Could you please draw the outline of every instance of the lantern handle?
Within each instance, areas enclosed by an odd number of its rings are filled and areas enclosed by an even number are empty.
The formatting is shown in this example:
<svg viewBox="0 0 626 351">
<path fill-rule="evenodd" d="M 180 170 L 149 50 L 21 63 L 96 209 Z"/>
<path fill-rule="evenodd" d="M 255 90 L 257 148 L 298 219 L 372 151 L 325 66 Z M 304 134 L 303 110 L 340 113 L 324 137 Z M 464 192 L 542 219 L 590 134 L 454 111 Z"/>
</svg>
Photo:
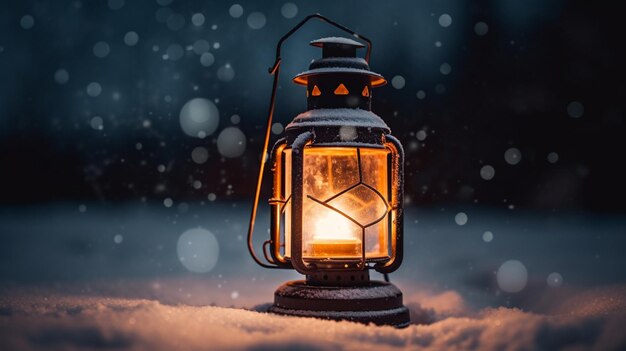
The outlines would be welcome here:
<svg viewBox="0 0 626 351">
<path fill-rule="evenodd" d="M 367 45 L 365 60 L 369 63 L 372 46 L 371 40 L 344 26 L 318 13 L 307 16 L 282 37 L 279 41 L 276 48 L 276 59 L 274 65 L 268 69 L 269 74 L 274 76 L 267 120 L 266 129 L 262 153 L 253 206 L 251 212 L 247 236 L 248 249 L 254 261 L 263 268 L 270 268 L 287 269 L 291 267 L 273 265 L 262 262 L 255 252 L 252 239 L 253 235 L 261 189 L 269 142 L 273 118 L 280 71 L 282 45 L 287 39 L 301 28 L 305 23 L 314 18 L 318 19 L 346 32 L 358 39 L 365 41 Z"/>
<path fill-rule="evenodd" d="M 276 52 L 276 60 L 272 67 L 271 66 L 268 70 L 270 74 L 275 75 L 276 74 L 280 64 L 282 62 L 281 55 L 281 50 L 283 42 L 285 41 L 292 35 L 302 27 L 305 23 L 314 18 L 316 18 L 320 20 L 338 28 L 350 34 L 356 38 L 365 41 L 367 45 L 367 48 L 365 58 L 366 62 L 369 64 L 372 48 L 372 44 L 371 40 L 352 30 L 322 15 L 317 13 L 306 16 L 301 22 L 300 22 L 295 26 L 280 39 L 277 45 Z"/>
</svg>

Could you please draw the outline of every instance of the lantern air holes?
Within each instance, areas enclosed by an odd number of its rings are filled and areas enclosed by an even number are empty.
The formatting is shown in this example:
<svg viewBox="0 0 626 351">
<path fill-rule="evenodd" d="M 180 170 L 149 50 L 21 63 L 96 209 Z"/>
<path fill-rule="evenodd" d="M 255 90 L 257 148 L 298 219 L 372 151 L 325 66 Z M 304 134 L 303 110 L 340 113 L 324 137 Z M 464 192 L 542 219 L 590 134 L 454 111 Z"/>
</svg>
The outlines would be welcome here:
<svg viewBox="0 0 626 351">
<path fill-rule="evenodd" d="M 103 130 L 103 119 L 97 115 L 90 120 L 90 126 L 95 130 Z"/>
<path fill-rule="evenodd" d="M 231 17 L 236 18 L 238 18 L 242 16 L 244 12 L 244 10 L 242 6 L 238 4 L 233 4 L 229 9 L 229 13 Z"/>
<path fill-rule="evenodd" d="M 110 52 L 110 47 L 108 43 L 104 41 L 100 41 L 95 44 L 94 45 L 92 50 L 94 55 L 95 56 L 99 58 L 103 58 L 107 56 Z"/>
<path fill-rule="evenodd" d="M 281 8 L 281 12 L 282 16 L 288 19 L 294 18 L 298 13 L 298 8 L 296 4 L 289 2 L 284 4 Z"/>
<path fill-rule="evenodd" d="M 522 262 L 515 260 L 508 260 L 501 265 L 498 270 L 496 275 L 499 288 L 503 291 L 509 293 L 516 293 L 524 289 L 527 283 L 528 275 L 527 269 Z"/>
<path fill-rule="evenodd" d="M 403 88 L 405 85 L 405 81 L 404 77 L 400 76 L 401 75 L 397 75 L 393 77 L 391 82 L 393 87 L 398 90 Z"/>
<path fill-rule="evenodd" d="M 487 180 L 492 180 L 495 175 L 495 170 L 493 166 L 489 165 L 484 165 L 486 166 L 481 167 L 480 171 L 480 175 L 482 179 Z"/>
<path fill-rule="evenodd" d="M 90 83 L 89 83 L 86 89 L 87 94 L 92 97 L 96 97 L 100 95 L 102 91 L 102 89 L 101 85 L 97 82 L 92 82 Z"/>
<path fill-rule="evenodd" d="M 178 257 L 182 265 L 189 271 L 197 273 L 206 273 L 212 270 L 215 266 L 219 257 L 219 245 L 215 236 L 208 230 L 200 228 L 186 230 L 179 238 L 177 244 L 177 251 Z"/>
<path fill-rule="evenodd" d="M 203 164 L 207 161 L 209 157 L 208 150 L 204 147 L 199 146 L 193 149 L 191 155 L 192 160 L 197 164 Z"/>
<path fill-rule="evenodd" d="M 228 63 L 218 69 L 217 74 L 218 79 L 224 82 L 229 82 L 233 80 L 235 75 L 235 71 L 229 63 Z"/>
<path fill-rule="evenodd" d="M 548 275 L 546 282 L 547 280 L 547 285 L 550 287 L 557 287 L 561 286 L 563 282 L 563 278 L 561 274 L 557 272 L 553 272 Z"/>
<path fill-rule="evenodd" d="M 210 100 L 202 98 L 194 98 L 185 103 L 182 108 L 179 115 L 179 122 L 184 133 L 192 137 L 199 137 L 200 131 L 204 136 L 211 135 L 217 129 L 219 122 L 219 112 L 215 104 Z"/>
<path fill-rule="evenodd" d="M 465 225 L 468 221 L 468 216 L 464 212 L 460 212 L 456 214 L 454 219 L 456 224 L 460 226 L 461 226 Z"/>
<path fill-rule="evenodd" d="M 348 89 L 347 89 L 343 83 L 340 83 L 334 91 L 334 94 L 337 95 L 348 95 L 349 93 Z"/>
<path fill-rule="evenodd" d="M 35 22 L 34 17 L 28 14 L 26 15 L 24 15 L 20 20 L 20 26 L 24 29 L 30 29 L 34 26 Z"/>
<path fill-rule="evenodd" d="M 483 36 L 487 34 L 488 32 L 488 25 L 484 22 L 480 21 L 482 22 L 477 22 L 474 27 L 474 31 L 476 35 L 481 36 Z"/>
<path fill-rule="evenodd" d="M 264 14 L 260 12 L 253 12 L 247 16 L 247 23 L 250 28 L 254 30 L 258 30 L 264 27 L 266 23 L 266 18 Z"/>
<path fill-rule="evenodd" d="M 241 156 L 245 152 L 246 146 L 246 138 L 243 132 L 239 128 L 235 127 L 228 127 L 222 130 L 218 136 L 217 143 L 218 150 L 221 155 L 228 158 L 235 158 Z"/>
<path fill-rule="evenodd" d="M 54 76 L 55 82 L 61 85 L 67 83 L 69 79 L 69 74 L 67 70 L 63 69 L 59 69 L 55 72 Z"/>
<path fill-rule="evenodd" d="M 567 106 L 567 111 L 568 115 L 572 118 L 579 118 L 583 116 L 584 112 L 584 107 L 582 103 L 578 101 L 571 101 Z"/>
<path fill-rule="evenodd" d="M 130 31 L 126 33 L 124 37 L 124 43 L 128 46 L 134 46 L 138 43 L 139 37 L 137 33 L 133 31 Z"/>
<path fill-rule="evenodd" d="M 452 17 L 448 14 L 443 14 L 439 17 L 438 21 L 440 25 L 440 26 L 445 28 L 450 26 L 452 23 Z"/>
<path fill-rule="evenodd" d="M 321 95 L 321 91 L 320 90 L 317 86 L 318 85 L 314 85 L 313 89 L 311 93 L 312 96 L 319 96 Z"/>
<path fill-rule="evenodd" d="M 365 86 L 362 91 L 361 94 L 364 97 L 369 97 L 370 95 L 369 91 L 368 86 Z"/>
<path fill-rule="evenodd" d="M 516 148 L 510 148 L 505 151 L 504 158 L 507 163 L 511 165 L 515 165 L 519 163 L 521 161 L 522 155 L 520 150 Z"/>
</svg>

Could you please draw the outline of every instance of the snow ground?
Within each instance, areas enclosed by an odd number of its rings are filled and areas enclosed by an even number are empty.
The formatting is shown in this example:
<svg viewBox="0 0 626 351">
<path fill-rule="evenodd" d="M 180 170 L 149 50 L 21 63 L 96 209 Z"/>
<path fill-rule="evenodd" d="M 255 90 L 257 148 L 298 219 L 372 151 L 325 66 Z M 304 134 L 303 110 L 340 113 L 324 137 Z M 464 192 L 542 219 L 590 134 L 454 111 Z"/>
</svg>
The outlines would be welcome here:
<svg viewBox="0 0 626 351">
<path fill-rule="evenodd" d="M 243 239 L 248 206 L 235 203 L 214 203 L 206 205 L 190 204 L 185 209 L 135 206 L 107 208 L 87 204 L 84 214 L 75 207 L 60 206 L 0 211 L 0 349 L 134 349 L 145 350 L 200 349 L 307 350 L 330 349 L 551 349 L 626 349 L 626 337 L 621 328 L 626 320 L 626 282 L 623 253 L 626 220 L 621 216 L 486 210 L 479 208 L 425 210 L 409 209 L 406 217 L 407 247 L 403 267 L 390 278 L 402 290 L 414 324 L 402 330 L 349 323 L 276 316 L 260 312 L 280 282 L 300 278 L 295 272 L 266 270 L 256 266 L 248 256 Z M 209 273 L 189 273 L 177 258 L 176 241 L 185 230 L 200 226 L 212 231 L 219 243 L 219 260 Z M 527 285 L 518 293 L 507 293 L 499 289 L 495 273 L 504 261 L 518 259 L 528 270 Z M 552 271 L 563 275 L 562 285 L 547 284 L 546 279 Z M 470 217 L 462 227 L 453 220 L 460 210 Z M 493 242 L 483 242 L 482 235 L 486 230 L 493 232 Z M 267 222 L 262 213 L 257 233 L 264 233 Z"/>
</svg>

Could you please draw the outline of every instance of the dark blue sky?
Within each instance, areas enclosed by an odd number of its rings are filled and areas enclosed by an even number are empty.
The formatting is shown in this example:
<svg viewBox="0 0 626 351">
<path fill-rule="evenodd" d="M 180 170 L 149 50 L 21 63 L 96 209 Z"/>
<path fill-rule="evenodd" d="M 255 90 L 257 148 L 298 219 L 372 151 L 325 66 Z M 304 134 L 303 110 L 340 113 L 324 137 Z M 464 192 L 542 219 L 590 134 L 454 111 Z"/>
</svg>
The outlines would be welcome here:
<svg viewBox="0 0 626 351">
<path fill-rule="evenodd" d="M 303 1 L 107 1 L 25 1 L 0 4 L 0 161 L 2 165 L 2 204 L 74 200 L 133 201 L 140 199 L 160 201 L 164 198 L 205 199 L 210 193 L 220 198 L 248 198 L 252 193 L 271 84 L 267 69 L 273 62 L 277 39 L 307 14 L 319 12 L 373 39 L 374 45 L 370 66 L 393 83 L 374 92 L 373 111 L 382 116 L 407 148 L 407 194 L 410 201 L 427 205 L 455 202 L 471 202 L 499 207 L 574 208 L 623 211 L 622 169 L 617 171 L 618 151 L 623 150 L 624 88 L 617 78 L 624 68 L 618 15 L 607 5 L 589 5 L 576 2 L 510 1 L 398 1 L 385 3 L 376 1 L 317 2 Z M 289 81 L 321 53 L 307 44 L 311 39 L 342 34 L 321 23 L 312 23 L 287 42 L 283 50 L 284 63 L 276 119 L 283 126 L 306 108 L 304 90 Z M 218 122 L 216 128 L 203 138 L 189 136 L 181 129 L 179 117 L 185 103 L 197 97 L 209 100 L 218 110 L 209 117 Z M 522 158 L 518 164 L 510 164 L 512 155 Z"/>
</svg>

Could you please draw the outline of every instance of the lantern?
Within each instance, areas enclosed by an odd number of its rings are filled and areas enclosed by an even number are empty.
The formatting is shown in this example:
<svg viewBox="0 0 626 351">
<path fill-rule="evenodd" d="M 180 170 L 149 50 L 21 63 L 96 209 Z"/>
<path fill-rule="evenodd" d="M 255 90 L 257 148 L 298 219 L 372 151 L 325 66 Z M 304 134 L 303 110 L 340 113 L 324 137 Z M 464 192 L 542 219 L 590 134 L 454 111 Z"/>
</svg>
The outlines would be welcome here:
<svg viewBox="0 0 626 351">
<path fill-rule="evenodd" d="M 403 148 L 383 120 L 371 111 L 371 101 L 374 89 L 386 84 L 385 78 L 369 69 L 371 41 L 318 14 L 306 18 L 278 42 L 276 63 L 269 71 L 274 74 L 274 87 L 271 100 L 263 156 L 266 152 L 271 127 L 280 65 L 280 50 L 282 42 L 311 18 L 321 19 L 367 42 L 368 46 L 365 59 L 357 57 L 357 50 L 365 46 L 350 38 L 332 37 L 312 41 L 311 45 L 321 48 L 323 57 L 312 61 L 308 70 L 297 75 L 292 81 L 306 88 L 307 110 L 295 117 L 285 130 L 285 136 L 276 142 L 269 157 L 273 173 L 273 193 L 269 202 L 271 209 L 270 238 L 264 242 L 263 253 L 267 262 L 262 262 L 254 252 L 252 237 L 265 160 L 262 161 L 248 235 L 248 246 L 255 261 L 264 267 L 293 269 L 306 276 L 306 280 L 289 282 L 278 288 L 270 312 L 286 315 L 306 316 L 403 327 L 409 324 L 409 312 L 403 305 L 401 292 L 387 280 L 387 274 L 397 269 L 402 261 L 403 247 L 402 209 L 403 201 Z M 387 282 L 370 280 L 369 270 L 383 273 Z"/>
</svg>

